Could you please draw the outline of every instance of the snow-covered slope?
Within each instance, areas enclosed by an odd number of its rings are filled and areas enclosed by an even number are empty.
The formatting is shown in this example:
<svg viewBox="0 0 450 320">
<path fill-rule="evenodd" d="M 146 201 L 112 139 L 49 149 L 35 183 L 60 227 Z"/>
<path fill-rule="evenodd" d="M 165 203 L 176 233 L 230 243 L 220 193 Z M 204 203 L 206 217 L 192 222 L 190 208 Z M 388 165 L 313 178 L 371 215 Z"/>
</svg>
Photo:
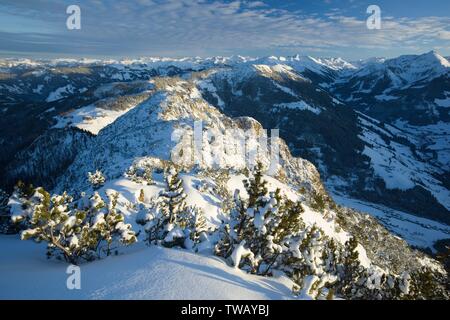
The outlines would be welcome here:
<svg viewBox="0 0 450 320">
<path fill-rule="evenodd" d="M 450 70 L 450 62 L 435 51 L 430 52 L 422 55 L 407 55 L 392 59 L 385 60 L 383 59 L 374 59 L 366 61 L 361 64 L 361 68 L 351 75 L 352 78 L 371 77 L 372 79 L 376 77 L 387 77 L 396 88 L 400 88 L 422 81 L 430 81 L 437 77 L 447 74 Z"/>
<path fill-rule="evenodd" d="M 384 129 L 377 127 L 379 122 L 369 117 L 361 115 L 359 119 L 359 124 L 363 129 L 360 138 L 367 143 L 362 153 L 370 158 L 370 163 L 374 170 L 375 174 L 383 179 L 387 188 L 392 189 L 406 190 L 414 188 L 418 183 L 429 191 L 444 206 L 450 210 L 450 192 L 435 176 L 443 173 L 442 169 L 446 170 L 446 167 L 441 167 L 448 154 L 441 149 L 440 163 L 435 166 L 429 165 L 427 155 L 417 151 L 412 146 L 395 141 L 394 137 L 402 137 L 401 132 L 397 129 L 387 125 Z"/>
<path fill-rule="evenodd" d="M 425 217 L 435 218 L 445 222 L 449 221 L 449 191 L 444 179 L 447 169 L 446 160 L 449 154 L 444 145 L 445 139 L 441 136 L 448 124 L 440 123 L 441 133 L 429 137 L 429 130 L 419 137 L 376 119 L 376 115 L 369 117 L 365 114 L 365 105 L 370 103 L 360 99 L 357 93 L 363 80 L 353 89 L 348 87 L 346 77 L 362 70 L 379 80 L 377 70 L 383 68 L 385 61 L 377 59 L 362 63 L 360 69 L 347 67 L 336 69 L 319 64 L 319 59 L 313 65 L 305 63 L 301 57 L 287 58 L 270 57 L 211 72 L 198 86 L 209 103 L 216 105 L 227 115 L 235 116 L 250 115 L 267 127 L 280 128 L 280 134 L 287 142 L 292 152 L 313 162 L 318 168 L 328 187 L 334 187 L 332 180 L 339 179 L 346 181 L 342 186 L 353 196 L 380 203 Z M 391 95 L 381 92 L 377 94 L 378 87 L 372 88 L 368 85 L 360 87 L 364 94 L 378 101 L 394 103 Z M 334 97 L 332 87 L 342 80 L 342 84 L 355 99 L 350 102 L 347 96 L 339 100 Z M 397 108 L 389 105 L 389 112 L 409 108 L 408 101 Z M 428 54 L 418 60 L 423 68 L 427 68 L 424 61 L 432 60 Z M 410 198 L 421 198 L 419 205 L 413 204 Z M 358 106 L 357 112 L 349 108 L 349 104 Z M 420 112 L 410 110 L 409 114 L 421 116 Z M 404 100 L 412 98 L 404 92 Z M 376 110 L 376 105 L 369 104 Z M 372 67 L 376 69 L 369 72 Z"/>
<path fill-rule="evenodd" d="M 398 276 L 408 272 L 414 272 L 425 266 L 444 273 L 441 265 L 423 254 L 410 248 L 406 241 L 389 233 L 375 218 L 357 211 L 337 206 L 327 193 L 315 166 L 305 159 L 292 156 L 290 148 L 296 138 L 301 144 L 307 141 L 313 146 L 308 150 L 320 155 L 318 165 L 326 161 L 336 162 L 333 152 L 334 146 L 344 143 L 352 150 L 342 158 L 344 162 L 358 153 L 351 143 L 358 139 L 374 172 L 383 180 L 388 189 L 410 189 L 416 183 L 428 188 L 446 205 L 447 188 L 436 189 L 433 173 L 424 168 L 416 153 L 403 142 L 395 140 L 395 128 L 387 129 L 373 119 L 352 111 L 319 86 L 311 74 L 320 72 L 321 80 L 335 78 L 340 71 L 355 69 L 341 60 L 268 58 L 266 62 L 238 57 L 233 59 L 121 62 L 108 63 L 115 71 L 104 76 L 118 82 L 98 85 L 88 90 L 92 103 L 82 104 L 75 110 L 57 115 L 58 125 L 39 137 L 17 165 L 18 172 L 25 172 L 28 167 L 37 175 L 43 167 L 55 180 L 51 192 L 60 193 L 66 191 L 78 198 L 81 192 L 93 193 L 87 174 L 101 169 L 107 180 L 97 191 L 103 196 L 114 191 L 120 192 L 117 208 L 137 232 L 139 244 L 123 250 L 121 255 L 82 265 L 82 291 L 68 291 L 65 286 L 65 265 L 52 261 L 44 261 L 43 247 L 21 242 L 14 236 L 0 236 L 0 285 L 8 290 L 1 291 L 0 296 L 7 298 L 46 298 L 121 299 L 125 298 L 172 299 L 286 299 L 291 298 L 292 281 L 276 272 L 273 278 L 250 275 L 229 266 L 230 262 L 212 256 L 220 233 L 212 230 L 221 227 L 230 216 L 230 209 L 236 189 L 246 198 L 244 185 L 245 171 L 254 168 L 238 147 L 245 129 L 246 153 L 265 164 L 269 191 L 278 190 L 289 199 L 302 202 L 301 221 L 306 228 L 317 227 L 341 248 L 353 237 L 358 238 L 357 259 L 375 284 L 385 272 Z M 162 173 L 171 160 L 184 169 L 180 176 L 187 204 L 203 209 L 210 232 L 200 244 L 196 255 L 191 250 L 165 249 L 145 244 L 145 228 L 136 221 L 145 206 L 149 206 L 166 186 Z M 269 146 L 279 146 L 279 165 L 273 165 L 271 155 L 262 152 L 267 135 L 257 120 L 226 109 L 235 98 L 253 102 L 260 107 L 255 111 L 271 121 L 283 115 L 283 122 L 265 122 L 269 125 L 284 125 L 292 134 L 288 143 L 274 137 L 268 138 Z M 419 238 L 413 236 L 412 225 L 406 231 L 398 233 L 414 244 L 427 245 L 448 235 L 446 228 L 437 229 Z M 198 120 L 203 122 L 202 134 L 208 130 L 214 137 L 203 135 L 201 157 L 193 151 L 193 130 Z M 129 169 L 136 168 L 142 171 L 146 164 L 151 164 L 154 182 L 149 184 L 133 180 Z M 323 139 L 303 133 L 320 123 L 333 145 L 327 159 L 322 152 L 327 147 Z M 141 86 L 140 73 L 149 74 L 149 64 L 165 65 Z M 139 100 L 114 106 L 119 97 L 135 97 Z M 370 180 L 365 185 L 370 193 L 378 189 Z M 71 142 L 75 136 L 83 140 L 79 146 Z M 73 67 L 72 61 L 59 62 L 65 66 Z M 64 101 L 51 101 L 57 109 Z M 61 150 L 68 150 L 67 159 L 61 156 Z M 359 165 L 363 177 L 371 177 Z M 395 170 L 389 169 L 389 163 L 396 163 Z M 80 133 L 80 127 L 93 133 Z M 223 88 L 216 84 L 223 79 Z M 236 135 L 226 135 L 231 129 Z"/>
<path fill-rule="evenodd" d="M 449 61 L 434 52 L 418 56 L 403 56 L 396 59 L 373 59 L 349 63 L 341 59 L 322 59 L 304 56 L 253 58 L 237 56 L 227 57 L 170 59 L 166 58 L 144 58 L 133 60 L 80 60 L 60 59 L 51 61 L 1 60 L 0 99 L 5 99 L 1 119 L 0 160 L 9 157 L 2 169 L 7 172 L 2 180 L 9 187 L 22 176 L 27 180 L 48 183 L 51 188 L 56 182 L 58 191 L 65 189 L 81 190 L 88 186 L 85 178 L 88 171 L 103 169 L 108 179 L 121 179 L 125 170 L 137 159 L 147 156 L 168 159 L 177 143 L 171 140 L 173 131 L 191 126 L 194 120 L 204 120 L 207 128 L 225 129 L 251 127 L 256 133 L 262 126 L 248 118 L 230 119 L 237 116 L 252 116 L 268 128 L 280 128 L 281 136 L 285 139 L 283 165 L 290 179 L 306 182 L 314 180 L 315 187 L 319 185 L 317 172 L 307 160 L 293 160 L 289 151 L 308 159 L 317 166 L 329 187 L 335 187 L 335 182 L 347 184 L 347 191 L 373 196 L 370 200 L 401 209 L 432 218 L 446 219 L 448 211 L 448 185 L 445 181 L 449 165 L 447 103 L 449 92 L 447 78 Z M 373 119 L 399 109 L 395 117 L 403 119 L 410 115 L 420 117 L 430 111 L 436 121 L 423 127 L 399 120 L 389 124 L 377 123 L 362 114 L 354 113 L 348 106 L 370 113 Z M 227 168 L 242 168 L 237 157 L 227 155 L 218 160 L 213 148 L 202 162 L 202 168 L 212 168 L 215 159 Z M 65 130 L 69 127 L 80 128 L 98 136 Z M 414 96 L 425 97 L 425 105 L 415 105 Z M 381 105 L 385 106 L 388 112 L 370 112 Z M 51 94 L 54 98 L 59 91 L 58 100 L 44 102 Z M 137 97 L 130 103 L 119 99 Z M 218 85 L 217 79 L 225 80 L 223 88 Z M 56 152 L 58 143 L 65 152 Z M 12 143 L 22 150 L 9 148 Z M 347 92 L 338 91 L 341 84 Z M 79 143 L 72 143 L 74 135 Z M 47 129 L 56 126 L 59 130 Z M 179 142 L 178 148 L 186 143 Z"/>
<path fill-rule="evenodd" d="M 246 152 L 258 154 L 263 148 L 257 138 L 265 134 L 261 125 L 254 120 L 249 118 L 230 119 L 204 100 L 192 81 L 172 79 L 155 79 L 158 92 L 99 132 L 92 145 L 78 155 L 65 174 L 61 176 L 56 190 L 82 190 L 89 186 L 85 178 L 88 172 L 102 169 L 108 178 L 118 178 L 129 168 L 136 158 L 144 156 L 150 156 L 166 160 L 176 155 L 179 150 L 183 150 L 183 154 L 179 160 L 179 164 L 189 167 L 193 166 L 192 158 L 193 150 L 191 145 L 193 136 L 194 121 L 202 121 L 205 130 L 210 129 L 223 134 L 225 138 L 224 144 L 213 145 L 205 142 L 202 156 L 198 163 L 201 168 L 244 169 L 248 163 L 243 159 L 241 150 L 236 149 L 232 152 L 224 152 L 223 146 L 237 144 L 239 136 L 226 136 L 226 130 L 232 130 L 236 129 L 249 130 L 251 140 L 247 142 Z M 287 147 L 282 141 L 280 145 L 281 159 L 281 165 L 287 176 L 295 181 L 303 181 L 307 184 L 313 184 L 313 188 L 319 188 L 318 180 L 319 176 L 313 165 L 304 159 L 291 157 Z M 262 154 L 261 160 L 267 165 L 270 161 L 270 155 Z M 276 172 L 279 168 L 271 168 Z M 177 132 L 182 135 L 177 137 Z"/>
<path fill-rule="evenodd" d="M 30 242 L 24 242 L 15 236 L 0 236 L 0 288 L 0 299 L 7 299 L 145 299 L 168 300 L 172 299 L 191 300 L 212 300 L 216 299 L 239 300 L 292 299 L 291 290 L 293 282 L 284 276 L 269 278 L 255 276 L 229 266 L 222 260 L 216 257 L 195 254 L 184 250 L 170 249 L 140 245 L 120 256 L 113 257 L 81 266 L 81 290 L 68 290 L 66 284 L 68 276 L 66 272 L 67 265 L 60 262 L 48 261 L 36 245 Z"/>
<path fill-rule="evenodd" d="M 361 211 L 366 212 L 375 217 L 391 232 L 406 240 L 410 245 L 422 248 L 430 248 L 431 250 L 435 250 L 433 247 L 436 241 L 450 238 L 450 227 L 432 220 L 421 218 L 410 214 L 372 203 L 350 198 L 344 195 L 333 194 L 333 198 L 341 205 Z"/>
</svg>

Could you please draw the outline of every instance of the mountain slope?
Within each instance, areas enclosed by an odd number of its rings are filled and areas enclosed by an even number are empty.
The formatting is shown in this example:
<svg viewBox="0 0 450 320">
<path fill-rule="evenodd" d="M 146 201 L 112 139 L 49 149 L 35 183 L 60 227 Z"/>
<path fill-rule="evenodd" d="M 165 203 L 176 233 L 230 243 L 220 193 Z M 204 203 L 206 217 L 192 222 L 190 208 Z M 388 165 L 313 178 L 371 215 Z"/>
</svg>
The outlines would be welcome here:
<svg viewBox="0 0 450 320">
<path fill-rule="evenodd" d="M 30 179 L 44 179 L 46 174 L 53 178 L 52 193 L 67 191 L 78 199 L 83 191 L 91 195 L 94 191 L 87 178 L 90 171 L 102 170 L 107 181 L 97 190 L 102 197 L 118 190 L 117 209 L 137 232 L 139 242 L 145 242 L 145 227 L 138 223 L 143 207 L 150 206 L 167 186 L 162 173 L 172 162 L 182 170 L 180 176 L 187 203 L 203 209 L 210 231 L 197 248 L 206 258 L 185 251 L 132 247 L 123 251 L 126 255 L 87 265 L 88 289 L 79 298 L 116 298 L 135 297 L 160 298 L 185 297 L 186 291 L 174 292 L 182 277 L 205 286 L 206 290 L 194 293 L 201 299 L 210 291 L 213 297 L 228 298 L 227 294 L 218 292 L 213 286 L 234 292 L 233 281 L 245 286 L 239 298 L 289 298 L 287 290 L 293 284 L 284 278 L 267 279 L 244 274 L 228 267 L 220 260 L 211 257 L 225 220 L 230 219 L 230 211 L 238 189 L 243 200 L 247 197 L 243 181 L 257 160 L 263 164 L 269 191 L 279 190 L 290 201 L 302 203 L 301 222 L 306 230 L 316 227 L 339 248 L 344 248 L 352 237 L 356 239 L 356 258 L 367 274 L 367 288 L 375 290 L 386 273 L 401 278 L 406 274 L 417 272 L 425 266 L 445 276 L 444 268 L 436 261 L 413 249 L 403 240 L 393 235 L 374 218 L 366 214 L 336 205 L 325 189 L 318 170 L 307 160 L 293 156 L 290 151 L 301 153 L 304 141 L 309 142 L 308 148 L 304 149 L 329 177 L 340 175 L 346 191 L 354 187 L 349 170 L 349 163 L 358 171 L 361 184 L 371 187 L 369 156 L 362 154 L 368 145 L 377 143 L 383 154 L 389 151 L 404 154 L 403 163 L 416 155 L 405 152 L 403 141 L 396 142 L 392 133 L 369 117 L 352 110 L 290 66 L 278 64 L 268 65 L 234 61 L 228 65 L 178 76 L 153 76 L 140 90 L 146 94 L 131 106 L 126 106 L 120 115 L 96 128 L 95 132 L 80 134 L 79 124 L 93 119 L 77 119 L 77 110 L 57 117 L 58 127 L 48 130 L 19 157 L 17 174 L 29 175 Z M 4 248 L 17 248 L 9 266 L 0 278 L 0 283 L 7 287 L 28 272 L 27 268 L 15 268 L 19 261 L 36 261 L 36 269 L 44 279 L 61 268 L 59 264 L 44 265 L 33 258 L 27 247 L 10 242 L 8 237 L 1 237 L 0 244 Z M 203 121 L 200 154 L 194 153 L 196 121 Z M 153 171 L 153 182 L 149 184 L 134 178 L 134 174 L 149 168 Z M 111 281 L 112 273 L 98 274 L 106 264 L 119 273 L 117 285 L 106 287 L 106 283 Z M 267 136 L 263 128 L 280 127 L 282 140 L 273 135 Z M 26 296 L 31 289 L 25 281 L 13 295 Z M 148 284 L 166 282 L 159 295 L 154 293 L 154 288 Z M 279 163 L 272 161 L 274 155 L 265 151 L 277 147 L 279 151 Z M 169 271 L 160 279 L 159 272 L 165 271 L 168 263 L 179 276 Z M 51 281 L 50 287 L 59 293 L 61 284 Z M 79 146 L 66 139 L 72 135 L 79 138 Z M 238 146 L 245 139 L 244 157 Z M 392 147 L 394 142 L 400 144 L 400 151 Z M 380 143 L 384 136 L 390 139 L 384 144 Z M 37 172 L 42 165 L 47 171 Z M 429 206 L 436 203 L 424 199 Z M 303 126 L 305 131 L 293 131 Z M 414 178 L 428 180 L 428 176 Z M 302 294 L 300 298 L 312 298 Z M 65 160 L 63 165 L 57 160 Z"/>
<path fill-rule="evenodd" d="M 440 167 L 440 162 L 430 161 L 433 156 L 420 149 L 420 145 L 406 138 L 404 133 L 397 128 L 388 128 L 382 123 L 363 114 L 356 112 L 324 90 L 319 82 L 308 79 L 305 75 L 286 65 L 254 65 L 250 63 L 214 72 L 198 83 L 205 97 L 211 103 L 219 106 L 224 113 L 233 116 L 249 115 L 261 122 L 264 127 L 280 128 L 280 136 L 285 139 L 294 155 L 298 155 L 315 163 L 330 188 L 338 188 L 356 197 L 385 204 L 403 210 L 449 223 L 449 192 L 445 184 L 446 169 Z M 441 159 L 446 159 L 446 152 L 441 150 Z M 393 159 L 397 165 L 391 167 Z M 416 202 L 410 202 L 415 198 L 420 199 Z M 391 174 L 401 172 L 400 176 Z M 403 184 L 400 179 L 406 179 Z M 346 182 L 336 184 L 342 180 Z"/>
<path fill-rule="evenodd" d="M 291 292 L 292 282 L 285 277 L 273 278 L 264 278 L 252 275 L 228 266 L 221 259 L 191 253 L 184 250 L 167 249 L 159 247 L 148 248 L 142 247 L 124 255 L 82 266 L 81 290 L 68 290 L 66 286 L 66 264 L 48 262 L 36 248 L 35 244 L 23 242 L 12 236 L 0 236 L 0 242 L 2 248 L 0 256 L 0 284 L 3 289 L 0 293 L 1 299 L 129 299 L 146 300 L 150 299 L 161 300 L 178 299 L 203 300 L 226 299 L 239 300 L 292 299 Z"/>
<path fill-rule="evenodd" d="M 384 204 L 390 207 L 448 223 L 448 180 L 449 174 L 448 123 L 443 112 L 446 99 L 446 62 L 435 52 L 420 56 L 409 56 L 391 60 L 379 59 L 349 63 L 341 59 L 320 59 L 302 56 L 257 58 L 231 57 L 171 59 L 153 58 L 126 61 L 72 60 L 39 61 L 19 60 L 2 61 L 0 87 L 5 104 L 0 144 L 2 149 L 1 186 L 8 190 L 21 178 L 52 189 L 57 181 L 60 189 L 68 186 L 71 179 L 78 180 L 77 189 L 86 186 L 85 177 L 88 171 L 104 167 L 108 177 L 117 177 L 139 156 L 151 151 L 154 156 L 168 158 L 167 150 L 176 144 L 166 142 L 173 127 L 186 127 L 203 116 L 162 125 L 159 118 L 146 116 L 165 101 L 184 104 L 183 117 L 194 109 L 187 107 L 190 103 L 210 104 L 207 114 L 215 106 L 229 117 L 252 116 L 266 128 L 278 128 L 292 154 L 309 160 L 317 166 L 328 188 L 365 200 Z M 405 81 L 420 80 L 424 87 L 412 85 L 406 89 L 392 88 L 403 92 L 405 99 L 394 108 L 388 107 L 394 100 L 375 98 L 385 90 L 374 88 L 370 93 L 365 85 L 358 91 L 351 87 L 359 79 L 368 83 L 372 76 L 380 82 L 385 73 L 394 72 Z M 415 99 L 410 90 L 436 92 L 427 99 L 436 105 L 432 123 L 426 126 L 417 126 L 400 119 L 411 117 L 429 117 L 420 108 L 410 112 L 408 99 Z M 66 146 L 70 151 L 45 154 L 52 141 L 70 141 L 73 132 L 65 127 L 73 127 L 85 143 Z M 173 78 L 179 77 L 189 82 L 188 94 L 180 93 Z M 166 79 L 173 92 L 154 94 L 165 86 Z M 234 127 L 253 126 L 249 120 L 240 120 Z M 217 126 L 219 115 L 205 117 Z M 45 103 L 51 94 L 54 98 L 59 91 L 61 99 Z M 69 167 L 68 178 L 56 177 Z M 124 135 L 118 139 L 118 147 L 114 145 L 117 131 Z M 136 125 L 136 132 L 125 124 L 129 121 Z M 159 79 L 159 89 L 149 79 Z M 93 139 L 84 129 L 98 136 Z M 383 104 L 390 109 L 376 109 Z M 350 100 L 347 91 L 357 98 Z M 390 119 L 380 118 L 377 113 L 385 115 Z M 412 60 L 417 66 L 409 67 Z M 57 132 L 51 127 L 64 129 Z M 138 118 L 150 120 L 143 123 Z M 201 107 L 196 113 L 205 112 Z M 228 162 L 237 160 L 229 157 Z"/>
</svg>

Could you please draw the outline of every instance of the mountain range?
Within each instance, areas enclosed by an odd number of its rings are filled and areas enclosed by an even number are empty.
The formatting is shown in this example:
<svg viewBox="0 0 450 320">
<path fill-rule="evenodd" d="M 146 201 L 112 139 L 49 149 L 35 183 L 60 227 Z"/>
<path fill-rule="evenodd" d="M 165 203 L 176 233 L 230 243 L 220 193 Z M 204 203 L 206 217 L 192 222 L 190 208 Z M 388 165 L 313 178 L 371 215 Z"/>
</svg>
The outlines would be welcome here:
<svg viewBox="0 0 450 320">
<path fill-rule="evenodd" d="M 277 128 L 293 156 L 309 160 L 316 166 L 326 187 L 331 193 L 365 201 L 446 224 L 450 224 L 450 150 L 449 146 L 450 116 L 450 62 L 435 51 L 420 55 L 407 55 L 392 59 L 376 58 L 351 62 L 338 58 L 323 59 L 306 56 L 252 58 L 239 56 L 227 57 L 170 59 L 166 58 L 145 58 L 134 60 L 74 60 L 70 59 L 48 60 L 7 59 L 0 61 L 0 143 L 1 187 L 8 191 L 20 179 L 52 189 L 77 185 L 76 181 L 84 179 L 86 172 L 97 167 L 114 176 L 121 174 L 95 146 L 108 151 L 120 149 L 124 152 L 129 141 L 122 142 L 115 138 L 140 132 L 148 138 L 145 147 L 127 150 L 130 161 L 152 147 L 149 130 L 159 125 L 157 120 L 144 128 L 134 116 L 140 106 L 156 99 L 158 93 L 167 81 L 184 80 L 197 91 L 192 97 L 182 98 L 195 100 L 197 94 L 209 105 L 226 117 L 254 117 L 265 129 Z M 126 121 L 129 132 L 113 131 Z M 88 152 L 92 154 L 89 159 L 83 158 Z"/>
<path fill-rule="evenodd" d="M 92 200 L 118 192 L 111 209 L 122 214 L 127 226 L 136 230 L 136 246 L 124 249 L 127 254 L 83 265 L 83 275 L 89 279 L 86 290 L 74 293 L 81 298 L 224 298 L 292 298 L 292 291 L 301 284 L 298 294 L 301 299 L 325 298 L 327 280 L 336 284 L 338 271 L 327 265 L 349 268 L 351 253 L 363 273 L 353 272 L 360 279 L 349 285 L 362 288 L 347 294 L 348 298 L 370 298 L 409 297 L 411 275 L 437 276 L 428 282 L 422 279 L 418 285 L 433 283 L 446 294 L 417 293 L 419 298 L 447 297 L 445 266 L 433 258 L 450 239 L 450 148 L 450 62 L 436 52 L 389 59 L 376 58 L 351 62 L 338 58 L 317 58 L 306 56 L 252 58 L 239 56 L 209 58 L 110 60 L 67 59 L 49 60 L 5 59 L 0 61 L 0 186 L 8 195 L 8 205 L 0 207 L 15 216 L 39 197 L 35 194 L 29 199 L 21 200 L 13 186 L 20 180 L 45 188 L 53 194 L 71 194 L 77 203 L 99 203 Z M 265 170 L 262 177 L 267 183 L 264 197 L 275 197 L 258 210 L 274 211 L 278 191 L 286 203 L 300 203 L 301 213 L 294 236 L 278 241 L 285 246 L 279 252 L 271 237 L 266 239 L 278 252 L 304 258 L 299 265 L 312 267 L 301 279 L 296 279 L 288 262 L 286 268 L 276 254 L 272 278 L 246 274 L 237 270 L 249 256 L 244 242 L 238 243 L 230 256 L 220 260 L 216 256 L 238 205 L 250 202 L 249 188 L 244 182 L 256 168 L 238 150 L 242 139 L 246 139 L 245 151 L 256 157 Z M 0 283 L 5 288 L 0 297 L 71 297 L 69 291 L 61 288 L 53 269 L 38 258 L 35 249 L 13 237 L 2 235 L 1 266 L 7 266 Z M 155 247 L 145 236 L 156 217 L 154 210 L 157 199 L 174 197 L 176 190 L 166 191 L 172 182 L 179 187 L 188 206 L 204 213 L 205 230 L 195 244 L 178 227 L 168 226 L 167 234 Z M 269 218 L 261 222 L 250 207 L 246 212 L 259 232 L 272 223 Z M 164 248 L 160 244 L 176 236 L 185 237 L 181 250 Z M 342 252 L 345 263 L 322 258 L 333 246 Z M 28 286 L 35 281 L 18 281 L 31 275 L 46 289 L 38 295 Z M 201 158 L 195 152 L 195 127 L 201 122 Z M 260 151 L 269 146 L 279 148 L 279 162 L 272 167 L 272 155 Z M 168 170 L 175 158 L 180 171 L 178 183 L 173 181 Z M 172 282 L 189 282 L 189 290 L 174 290 Z M 314 280 L 325 288 L 313 291 Z M 279 137 L 267 133 L 272 129 L 279 129 Z"/>
</svg>

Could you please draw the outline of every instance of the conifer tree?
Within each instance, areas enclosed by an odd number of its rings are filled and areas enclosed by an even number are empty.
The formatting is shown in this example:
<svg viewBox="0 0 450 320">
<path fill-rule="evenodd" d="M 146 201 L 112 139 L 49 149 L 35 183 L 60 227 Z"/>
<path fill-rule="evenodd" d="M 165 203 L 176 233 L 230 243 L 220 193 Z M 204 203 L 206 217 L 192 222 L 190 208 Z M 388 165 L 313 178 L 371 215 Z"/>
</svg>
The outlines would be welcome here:
<svg viewBox="0 0 450 320">
<path fill-rule="evenodd" d="M 287 273 L 291 275 L 294 281 L 298 286 L 297 288 L 298 294 L 303 295 L 311 296 L 315 298 L 329 298 L 334 294 L 333 285 L 337 282 L 337 277 L 334 273 L 327 270 L 329 267 L 329 258 L 328 254 L 324 254 L 324 247 L 330 246 L 332 248 L 334 243 L 329 240 L 317 226 L 313 225 L 300 233 L 300 236 L 293 238 L 290 243 L 289 249 L 284 257 L 283 266 Z"/>
<path fill-rule="evenodd" d="M 199 242 L 201 237 L 202 233 L 206 233 L 208 230 L 207 222 L 203 210 L 197 207 L 188 207 L 187 211 L 186 224 L 186 228 L 188 229 L 190 238 L 193 242 L 195 244 Z"/>
<path fill-rule="evenodd" d="M 267 181 L 264 180 L 263 175 L 263 166 L 261 162 L 258 162 L 255 169 L 254 168 L 253 177 L 248 179 L 244 180 L 244 186 L 247 192 L 249 197 L 248 202 L 248 207 L 252 208 L 253 207 L 260 206 L 264 205 L 262 197 L 264 197 L 268 192 L 267 185 Z"/>
<path fill-rule="evenodd" d="M 149 166 L 146 166 L 144 170 L 143 180 L 144 178 L 144 180 L 147 185 L 151 185 L 154 184 L 153 177 L 153 168 Z"/>
<path fill-rule="evenodd" d="M 296 231 L 298 227 L 295 223 L 301 212 L 301 205 L 294 209 L 294 205 L 284 206 L 284 198 L 279 190 L 268 193 L 267 184 L 263 177 L 263 168 L 260 162 L 254 169 L 252 177 L 244 181 L 244 185 L 248 195 L 248 201 L 241 198 L 239 190 L 235 190 L 234 201 L 234 207 L 231 212 L 229 222 L 222 230 L 222 238 L 216 247 L 216 254 L 226 257 L 234 256 L 233 261 L 239 261 L 244 268 L 258 274 L 269 274 L 271 271 L 283 249 L 282 245 L 285 237 L 289 234 Z M 242 259 L 236 256 L 237 252 L 251 252 Z M 288 207 L 290 212 L 286 213 Z M 287 208 L 283 212 L 282 208 Z"/>
<path fill-rule="evenodd" d="M 183 246 L 184 241 L 186 237 L 183 230 L 187 225 L 186 219 L 187 211 L 187 206 L 185 200 L 187 196 L 184 191 L 183 182 L 179 177 L 177 170 L 173 166 L 167 170 L 165 175 L 166 183 L 166 189 L 160 192 L 157 205 L 153 219 L 147 223 L 145 230 L 148 235 L 147 239 L 149 243 L 161 241 L 163 245 L 170 247 L 177 245 Z"/>
<path fill-rule="evenodd" d="M 124 223 L 124 217 L 116 209 L 118 194 L 111 195 L 110 204 L 108 208 L 97 192 L 91 199 L 84 210 L 80 210 L 72 203 L 72 198 L 65 193 L 51 197 L 49 193 L 42 188 L 37 188 L 34 197 L 38 199 L 37 203 L 34 207 L 29 222 L 30 228 L 22 232 L 22 240 L 33 239 L 38 242 L 47 242 L 47 257 L 62 256 L 68 263 L 77 264 L 81 259 L 88 261 L 101 256 L 101 251 L 107 255 L 111 254 L 111 244 L 116 240 L 126 246 L 138 241 L 129 224 Z M 100 246 L 106 241 L 106 250 Z"/>
<path fill-rule="evenodd" d="M 97 169 L 94 173 L 88 172 L 88 179 L 92 186 L 93 186 L 94 190 L 96 190 L 102 187 L 104 184 L 106 180 L 106 179 L 102 172 L 98 170 Z"/>
<path fill-rule="evenodd" d="M 299 233 L 304 228 L 304 224 L 301 218 L 301 214 L 305 211 L 300 201 L 294 202 L 288 199 L 284 201 L 284 202 L 281 208 L 282 213 L 280 219 L 279 223 L 276 230 L 276 240 L 280 242 L 285 238 L 291 235 L 295 235 Z M 279 201 L 282 202 L 281 198 Z"/>
<path fill-rule="evenodd" d="M 183 213 L 186 207 L 186 203 L 185 200 L 187 196 L 184 191 L 183 185 L 183 181 L 179 177 L 178 173 L 175 168 L 171 167 L 166 174 L 166 180 L 167 188 L 160 193 L 161 203 L 161 210 L 163 214 L 167 219 L 167 224 L 176 224 L 178 221 L 178 215 Z"/>
<path fill-rule="evenodd" d="M 363 271 L 359 259 L 359 254 L 357 250 L 358 243 L 355 237 L 352 237 L 346 242 L 344 247 L 343 252 L 342 264 L 339 269 L 339 286 L 338 291 L 343 295 L 349 297 L 355 296 L 356 292 L 358 288 L 356 288 L 358 282 L 362 276 Z"/>
<path fill-rule="evenodd" d="M 17 229 L 24 229 L 28 227 L 29 219 L 30 219 L 34 209 L 34 206 L 38 203 L 41 196 L 37 191 L 31 184 L 29 186 L 21 181 L 19 181 L 16 185 L 12 194 L 8 201 L 8 206 L 10 209 L 10 214 L 11 222 L 15 225 Z"/>
</svg>

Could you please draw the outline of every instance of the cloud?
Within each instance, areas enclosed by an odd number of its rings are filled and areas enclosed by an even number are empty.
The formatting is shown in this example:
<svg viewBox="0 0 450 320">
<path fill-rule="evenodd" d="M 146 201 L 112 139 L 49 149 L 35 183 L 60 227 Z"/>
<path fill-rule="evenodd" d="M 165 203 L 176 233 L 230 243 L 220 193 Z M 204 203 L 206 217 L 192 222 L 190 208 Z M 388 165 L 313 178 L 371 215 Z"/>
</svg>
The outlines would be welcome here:
<svg viewBox="0 0 450 320">
<path fill-rule="evenodd" d="M 420 50 L 427 51 L 430 44 L 450 47 L 450 18 L 446 17 L 403 18 L 383 17 L 381 30 L 368 30 L 364 19 L 344 15 L 340 10 L 333 10 L 321 15 L 309 15 L 271 7 L 260 1 L 155 0 L 101 1 L 97 0 L 79 1 L 82 15 L 82 29 L 75 31 L 65 30 L 65 7 L 74 1 L 30 0 L 19 1 L 3 0 L 0 6 L 0 10 L 21 19 L 40 17 L 43 30 L 36 30 L 36 23 L 31 31 L 19 33 L 13 31 L 14 27 L 7 28 L 0 23 L 0 50 L 20 51 L 28 47 L 29 52 L 56 52 L 76 54 L 119 55 L 168 55 L 172 56 L 193 55 L 224 55 L 237 53 L 248 54 L 263 54 L 282 49 L 286 51 L 302 49 L 306 51 L 343 52 L 354 49 L 381 51 L 396 48 L 404 50 Z M 45 32 L 45 38 L 36 36 Z"/>
</svg>

